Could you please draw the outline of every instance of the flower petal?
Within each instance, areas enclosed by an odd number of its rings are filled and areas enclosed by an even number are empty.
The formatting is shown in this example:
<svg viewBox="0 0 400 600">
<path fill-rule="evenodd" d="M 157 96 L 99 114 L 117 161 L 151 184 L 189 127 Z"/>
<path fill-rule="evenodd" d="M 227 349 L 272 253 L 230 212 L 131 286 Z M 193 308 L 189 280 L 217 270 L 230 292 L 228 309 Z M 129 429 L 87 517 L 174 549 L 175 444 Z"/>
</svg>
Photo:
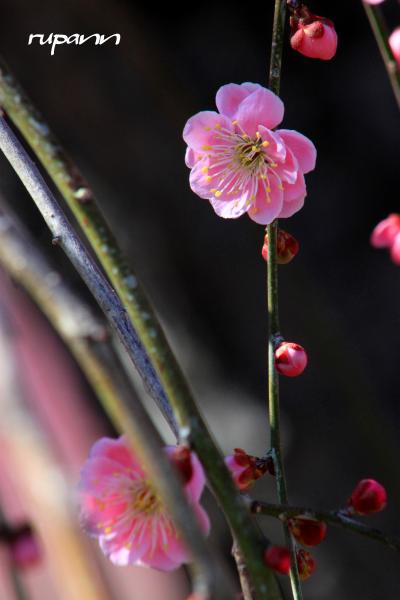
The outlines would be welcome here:
<svg viewBox="0 0 400 600">
<path fill-rule="evenodd" d="M 210 198 L 210 202 L 213 208 L 217 215 L 223 218 L 228 219 L 238 218 L 248 210 L 249 206 L 247 202 L 247 196 L 243 195 L 241 198 L 232 200 L 222 200 L 214 198 Z"/>
<path fill-rule="evenodd" d="M 222 127 L 232 130 L 232 125 L 230 119 L 213 111 L 202 111 L 190 118 L 185 125 L 183 133 L 183 138 L 187 145 L 198 152 L 205 152 L 211 145 L 218 143 L 218 139 L 215 138 L 218 134 L 218 130 Z"/>
<path fill-rule="evenodd" d="M 99 439 L 92 447 L 89 456 L 89 460 L 92 458 L 106 458 L 114 461 L 126 468 L 134 468 L 138 465 L 134 458 L 133 454 L 130 450 L 126 440 L 125 436 L 121 436 L 119 439 L 113 439 L 104 437 Z"/>
<path fill-rule="evenodd" d="M 262 125 L 270 129 L 274 128 L 282 121 L 284 113 L 284 106 L 282 100 L 270 90 L 264 88 L 260 88 L 252 93 L 243 100 L 239 106 L 236 116 L 240 126 L 250 137 L 254 137 L 260 125 Z"/>
<path fill-rule="evenodd" d="M 276 132 L 282 139 L 287 146 L 288 146 L 295 156 L 298 162 L 300 169 L 305 173 L 311 171 L 315 168 L 317 152 L 315 146 L 307 137 L 294 130 L 289 130 L 281 129 Z"/>
<path fill-rule="evenodd" d="M 268 195 L 265 188 L 263 185 L 259 185 L 255 202 L 248 211 L 248 214 L 251 219 L 256 222 L 263 225 L 271 223 L 279 214 L 282 208 L 283 202 L 283 192 L 281 188 L 281 183 L 278 177 L 274 173 L 270 173 L 269 182 L 270 193 Z"/>
<path fill-rule="evenodd" d="M 265 152 L 269 158 L 270 157 L 281 162 L 285 160 L 286 156 L 286 148 L 285 144 L 278 134 L 263 126 L 261 124 L 258 130 L 260 134 L 261 138 L 263 142 L 269 142 Z"/>
<path fill-rule="evenodd" d="M 284 202 L 283 206 L 279 215 L 278 214 L 278 218 L 286 218 L 290 217 L 301 209 L 304 205 L 305 195 L 303 195 L 289 202 Z"/>
<path fill-rule="evenodd" d="M 299 169 L 298 162 L 293 153 L 289 148 L 286 148 L 286 155 L 284 163 L 277 163 L 274 167 L 274 172 L 278 175 L 282 182 L 286 182 L 290 184 L 294 184 L 297 180 Z"/>
<path fill-rule="evenodd" d="M 240 103 L 249 95 L 254 91 L 262 87 L 258 84 L 251 83 L 237 84 L 231 83 L 223 86 L 219 89 L 216 95 L 216 103 L 219 113 L 223 114 L 232 119 L 236 119 L 236 113 Z"/>
<path fill-rule="evenodd" d="M 99 545 L 104 554 L 110 559 L 112 563 L 118 566 L 124 566 L 136 564 L 141 557 L 147 552 L 150 545 L 150 535 L 133 535 L 133 521 L 123 529 L 111 535 L 102 535 L 99 539 Z"/>
<path fill-rule="evenodd" d="M 298 171 L 296 181 L 292 184 L 286 182 L 283 184 L 284 190 L 284 202 L 290 202 L 297 199 L 300 196 L 305 196 L 306 192 L 306 186 L 304 176 L 301 171 Z"/>
<path fill-rule="evenodd" d="M 211 190 L 215 184 L 208 180 L 208 174 L 206 170 L 209 163 L 208 158 L 203 158 L 201 161 L 197 162 L 190 172 L 189 179 L 190 186 L 193 192 L 202 198 L 206 199 L 210 199 L 213 195 Z"/>
</svg>

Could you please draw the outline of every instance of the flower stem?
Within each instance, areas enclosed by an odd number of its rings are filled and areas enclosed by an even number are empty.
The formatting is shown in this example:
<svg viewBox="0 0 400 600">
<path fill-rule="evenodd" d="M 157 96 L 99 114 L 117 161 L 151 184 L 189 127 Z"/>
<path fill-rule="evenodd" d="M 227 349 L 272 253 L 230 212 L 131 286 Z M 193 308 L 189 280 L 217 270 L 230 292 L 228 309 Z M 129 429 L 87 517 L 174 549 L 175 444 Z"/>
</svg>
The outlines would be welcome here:
<svg viewBox="0 0 400 600">
<path fill-rule="evenodd" d="M 277 243 L 278 219 L 267 226 L 268 239 L 267 244 L 268 260 L 267 265 L 267 298 L 269 322 L 268 351 L 268 405 L 271 435 L 271 453 L 275 466 L 277 490 L 278 499 L 281 504 L 287 504 L 288 500 L 281 441 L 280 422 L 279 377 L 275 365 L 275 352 L 277 341 L 280 336 L 279 327 L 278 282 Z M 286 18 L 286 0 L 275 0 L 269 79 L 269 88 L 278 95 L 280 91 L 282 57 Z M 302 600 L 302 594 L 297 565 L 295 542 L 285 522 L 284 525 L 285 539 L 291 555 L 291 563 L 290 576 L 293 600 Z"/>
<path fill-rule="evenodd" d="M 254 514 L 272 516 L 278 518 L 283 521 L 298 516 L 305 516 L 338 527 L 342 528 L 379 542 L 400 553 L 400 538 L 392 535 L 387 534 L 375 528 L 372 528 L 350 517 L 343 511 L 324 511 L 312 509 L 304 507 L 299 507 L 255 501 L 251 505 L 251 510 Z"/>
<path fill-rule="evenodd" d="M 126 314 L 124 307 L 71 226 L 38 170 L 16 137 L 10 129 L 4 117 L 0 116 L 0 147 L 10 162 L 37 206 L 53 235 L 53 240 L 57 242 L 67 255 L 83 279 L 107 317 L 110 324 L 121 340 L 129 356 L 147 385 L 149 391 L 156 401 L 164 397 L 164 391 L 133 326 Z M 188 387 L 186 395 L 178 394 L 170 396 L 171 403 L 178 422 L 181 440 L 190 442 L 196 451 L 205 469 L 209 483 L 218 500 L 237 539 L 246 561 L 251 579 L 257 595 L 257 600 L 281 600 L 282 596 L 272 572 L 266 568 L 263 559 L 263 539 L 252 518 L 243 499 L 237 491 L 222 457 L 201 416 Z M 180 519 L 178 507 L 170 503 L 171 515 L 176 516 L 185 530 L 186 528 L 182 515 L 187 514 L 183 509 Z M 162 410 L 166 403 L 158 401 Z"/>
<path fill-rule="evenodd" d="M 374 34 L 386 68 L 393 90 L 397 103 L 400 109 L 400 69 L 395 59 L 389 43 L 389 32 L 380 6 L 371 5 L 366 2 L 363 2 L 364 8 L 370 23 L 372 30 Z"/>
</svg>

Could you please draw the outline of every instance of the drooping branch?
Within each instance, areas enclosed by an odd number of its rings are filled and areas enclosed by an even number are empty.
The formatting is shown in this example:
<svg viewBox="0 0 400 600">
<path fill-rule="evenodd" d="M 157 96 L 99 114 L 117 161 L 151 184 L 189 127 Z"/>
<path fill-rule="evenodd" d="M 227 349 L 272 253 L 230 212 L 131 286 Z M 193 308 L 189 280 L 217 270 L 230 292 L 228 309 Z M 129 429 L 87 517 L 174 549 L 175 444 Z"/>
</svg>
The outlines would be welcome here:
<svg viewBox="0 0 400 600">
<path fill-rule="evenodd" d="M 0 147 L 12 165 L 39 209 L 53 235 L 53 239 L 63 249 L 90 289 L 144 380 L 163 411 L 165 395 L 159 380 L 117 295 L 111 287 L 72 228 L 36 167 L 9 127 L 4 117 L 0 117 Z M 272 572 L 265 567 L 263 560 L 263 538 L 253 521 L 243 500 L 240 496 L 217 448 L 197 408 L 192 395 L 171 395 L 170 400 L 178 421 L 181 440 L 186 438 L 192 444 L 205 468 L 210 485 L 228 520 L 243 553 L 253 585 L 259 600 L 281 600 L 281 594 Z M 176 507 L 170 507 L 173 515 L 178 512 Z"/>
<path fill-rule="evenodd" d="M 20 247 L 21 242 L 12 237 L 11 229 L 4 214 L 1 223 L 0 246 L 2 250 L 2 261 L 17 275 L 21 254 L 24 258 L 25 270 L 20 276 L 35 296 L 75 355 L 117 428 L 128 436 L 129 442 L 140 457 L 190 549 L 196 568 L 195 590 L 200 594 L 211 593 L 222 600 L 227 600 L 232 597 L 233 587 L 224 569 L 215 570 L 222 561 L 213 559 L 193 513 L 185 497 L 179 480 L 161 449 L 161 439 L 142 405 L 126 386 L 126 380 L 116 383 L 107 360 L 101 360 L 90 345 L 87 335 L 88 329 L 97 331 L 100 326 L 92 316 L 87 322 L 88 308 L 80 306 L 71 293 L 63 288 L 49 294 L 49 290 L 40 285 L 40 277 L 43 278 L 45 266 L 34 250 Z M 123 310 L 119 305 L 119 300 L 78 239 L 34 165 L 29 159 L 2 117 L 0 121 L 0 145 L 12 164 L 19 172 L 24 171 L 22 180 L 43 214 L 52 232 L 86 282 L 106 314 L 112 314 L 111 323 L 120 335 L 136 367 L 139 359 L 139 371 L 144 379 L 151 378 L 148 386 L 154 394 L 160 387 L 156 377 L 148 368 L 148 360 L 129 322 L 124 320 L 115 324 Z M 35 256 L 36 260 L 29 273 L 29 256 L 32 264 Z M 85 325 L 81 330 L 83 314 Z"/>
<path fill-rule="evenodd" d="M 321 521 L 333 526 L 342 528 L 381 543 L 396 551 L 400 552 L 400 538 L 383 532 L 378 529 L 370 527 L 353 518 L 349 517 L 344 511 L 324 511 L 312 509 L 304 507 L 297 507 L 285 505 L 275 504 L 257 501 L 251 502 L 251 510 L 254 514 L 277 517 L 282 521 L 298 516 L 305 516 L 316 520 Z"/>
</svg>

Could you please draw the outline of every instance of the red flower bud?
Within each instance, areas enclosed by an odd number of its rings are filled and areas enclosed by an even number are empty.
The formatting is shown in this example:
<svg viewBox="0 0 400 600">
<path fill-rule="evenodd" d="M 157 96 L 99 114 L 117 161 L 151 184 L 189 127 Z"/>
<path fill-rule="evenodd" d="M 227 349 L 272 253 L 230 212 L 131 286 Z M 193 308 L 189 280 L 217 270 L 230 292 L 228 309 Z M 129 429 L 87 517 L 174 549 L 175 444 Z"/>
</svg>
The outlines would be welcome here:
<svg viewBox="0 0 400 600">
<path fill-rule="evenodd" d="M 290 234 L 282 229 L 278 229 L 277 236 L 277 264 L 288 264 L 297 254 L 299 250 L 299 244 L 297 240 Z M 266 234 L 264 238 L 264 243 L 262 249 L 262 255 L 265 261 L 268 261 L 268 250 L 267 246 L 268 238 L 268 234 Z"/>
<path fill-rule="evenodd" d="M 26 569 L 39 563 L 42 558 L 42 553 L 36 536 L 30 525 L 23 525 L 12 531 L 10 535 L 9 546 L 10 555 L 14 565 L 20 569 Z"/>
<path fill-rule="evenodd" d="M 292 48 L 307 57 L 328 60 L 332 59 L 336 52 L 337 46 L 337 35 L 333 23 L 328 19 L 312 14 L 304 7 L 298 11 L 301 16 L 295 14 L 291 19 L 292 32 L 290 41 Z"/>
<path fill-rule="evenodd" d="M 316 562 L 312 555 L 306 550 L 301 549 L 296 552 L 296 556 L 297 564 L 300 580 L 304 581 L 310 577 L 315 570 L 316 566 Z"/>
<path fill-rule="evenodd" d="M 264 554 L 264 561 L 268 567 L 279 573 L 287 575 L 290 570 L 290 554 L 287 548 L 273 545 L 270 545 L 266 550 Z"/>
<path fill-rule="evenodd" d="M 240 491 L 246 491 L 251 488 L 255 481 L 267 472 L 269 463 L 261 461 L 255 457 L 247 454 L 242 448 L 234 448 L 234 455 L 230 455 L 225 458 L 225 462 L 228 467 L 235 482 Z"/>
<path fill-rule="evenodd" d="M 297 517 L 287 521 L 292 534 L 301 545 L 312 547 L 321 543 L 326 537 L 327 528 L 326 523 L 306 517 Z"/>
<path fill-rule="evenodd" d="M 186 446 L 177 446 L 174 450 L 170 456 L 170 459 L 173 464 L 179 471 L 184 484 L 188 483 L 191 479 L 193 474 L 193 469 L 191 459 L 191 453 L 190 449 Z"/>
<path fill-rule="evenodd" d="M 375 480 L 371 479 L 364 479 L 359 482 L 354 489 L 348 502 L 350 509 L 357 514 L 365 515 L 381 511 L 385 508 L 387 500 L 387 494 L 385 488 Z"/>
<path fill-rule="evenodd" d="M 306 367 L 308 361 L 306 352 L 302 346 L 296 343 L 288 342 L 282 342 L 275 351 L 275 367 L 280 374 L 290 377 L 294 377 L 300 375 Z"/>
</svg>

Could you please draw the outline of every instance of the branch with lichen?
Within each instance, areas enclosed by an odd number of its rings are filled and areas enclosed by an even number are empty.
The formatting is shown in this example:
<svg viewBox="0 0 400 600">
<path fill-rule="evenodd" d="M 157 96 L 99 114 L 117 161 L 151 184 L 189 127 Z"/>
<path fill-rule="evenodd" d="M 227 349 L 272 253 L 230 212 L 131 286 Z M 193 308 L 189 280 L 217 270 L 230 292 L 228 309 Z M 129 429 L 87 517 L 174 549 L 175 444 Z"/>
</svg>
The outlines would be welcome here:
<svg viewBox="0 0 400 600">
<path fill-rule="evenodd" d="M 277 493 L 280 504 L 287 504 L 288 500 L 287 489 L 282 451 L 280 424 L 279 376 L 275 366 L 275 353 L 277 341 L 280 337 L 279 315 L 278 280 L 277 245 L 278 219 L 267 226 L 267 250 L 268 254 L 267 269 L 267 299 L 269 322 L 268 347 L 268 406 L 271 434 L 271 453 L 275 466 Z M 275 0 L 271 53 L 269 75 L 269 87 L 275 94 L 279 95 L 280 89 L 282 58 L 286 19 L 286 0 Z M 290 576 L 292 592 L 294 600 L 302 600 L 302 595 L 297 564 L 295 543 L 286 523 L 283 524 L 286 542 L 291 556 Z"/>
<path fill-rule="evenodd" d="M 383 532 L 376 528 L 370 527 L 350 517 L 345 510 L 324 511 L 303 507 L 298 507 L 279 504 L 274 504 L 258 501 L 252 501 L 250 506 L 253 513 L 258 515 L 271 516 L 275 517 L 286 523 L 287 519 L 301 516 L 324 522 L 330 525 L 344 529 L 379 542 L 396 551 L 400 552 L 400 538 Z"/>
<path fill-rule="evenodd" d="M 53 235 L 53 239 L 65 252 L 80 274 L 107 317 L 112 327 L 120 338 L 129 356 L 134 363 L 156 401 L 164 397 L 164 392 L 122 304 L 117 295 L 96 265 L 69 223 L 39 172 L 7 124 L 4 117 L 0 117 L 0 147 L 12 165 L 40 211 Z M 176 396 L 170 398 L 179 425 L 180 439 L 191 444 L 196 451 L 205 468 L 208 480 L 223 510 L 239 544 L 247 565 L 251 580 L 259 600 L 274 600 L 282 597 L 272 572 L 266 568 L 263 559 L 263 538 L 253 521 L 243 500 L 240 496 L 217 448 L 190 394 L 188 397 Z M 175 505 L 171 511 L 173 515 L 178 514 L 178 509 Z"/>
<path fill-rule="evenodd" d="M 389 33 L 381 7 L 376 5 L 372 5 L 366 2 L 363 2 L 364 8 L 376 40 L 389 77 L 390 81 L 397 103 L 400 109 L 400 69 L 396 61 L 389 43 Z"/>
</svg>

